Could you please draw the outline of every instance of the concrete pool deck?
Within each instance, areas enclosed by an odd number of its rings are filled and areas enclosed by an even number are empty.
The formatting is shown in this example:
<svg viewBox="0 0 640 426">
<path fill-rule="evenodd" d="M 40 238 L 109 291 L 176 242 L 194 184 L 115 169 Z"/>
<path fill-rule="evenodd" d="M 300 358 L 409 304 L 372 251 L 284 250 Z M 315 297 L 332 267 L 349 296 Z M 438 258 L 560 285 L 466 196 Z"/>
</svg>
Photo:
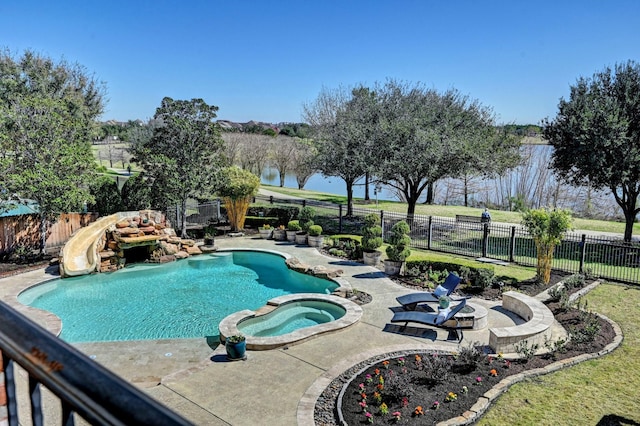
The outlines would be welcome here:
<svg viewBox="0 0 640 426">
<path fill-rule="evenodd" d="M 220 248 L 250 248 L 274 250 L 289 254 L 311 265 L 320 265 L 344 270 L 343 278 L 350 282 L 352 287 L 373 295 L 373 302 L 362 306 L 363 316 L 359 322 L 345 329 L 317 337 L 297 345 L 266 351 L 248 351 L 247 361 L 227 362 L 224 348 L 212 339 L 181 339 L 148 341 L 85 343 L 73 345 L 96 361 L 143 389 L 155 398 L 198 425 L 253 425 L 257 424 L 280 425 L 313 425 L 313 400 L 332 378 L 355 363 L 380 353 L 404 349 L 429 350 L 439 349 L 454 350 L 459 346 L 455 341 L 447 341 L 448 331 L 422 327 L 407 327 L 414 335 L 396 333 L 397 327 L 389 323 L 393 313 L 390 308 L 399 306 L 394 298 L 413 291 L 392 282 L 381 270 L 357 263 L 322 256 L 315 248 L 297 246 L 291 243 L 260 239 L 256 237 L 218 238 L 215 244 Z M 19 292 L 39 282 L 56 277 L 54 271 L 42 269 L 0 280 L 0 298 L 53 332 L 60 329 L 55 317 L 20 305 L 15 298 Z M 483 344 L 489 343 L 489 328 L 510 326 L 523 321 L 502 309 L 500 303 L 474 299 L 473 302 L 488 309 L 488 328 L 465 331 L 462 346 L 476 341 Z"/>
</svg>

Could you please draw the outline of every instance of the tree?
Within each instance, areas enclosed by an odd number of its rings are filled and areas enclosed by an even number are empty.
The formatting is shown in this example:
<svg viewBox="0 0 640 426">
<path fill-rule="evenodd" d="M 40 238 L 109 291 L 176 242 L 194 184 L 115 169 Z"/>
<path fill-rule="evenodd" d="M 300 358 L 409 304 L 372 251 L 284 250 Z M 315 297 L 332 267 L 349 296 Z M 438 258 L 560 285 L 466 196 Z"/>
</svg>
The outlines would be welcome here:
<svg viewBox="0 0 640 426">
<path fill-rule="evenodd" d="M 294 148 L 291 159 L 292 163 L 291 169 L 296 176 L 296 180 L 298 184 L 298 189 L 303 189 L 310 177 L 317 172 L 315 162 L 318 151 L 316 145 L 312 139 L 306 139 L 294 138 Z"/>
<path fill-rule="evenodd" d="M 260 183 L 260 178 L 252 173 L 235 166 L 224 168 L 220 175 L 220 179 L 215 190 L 223 200 L 231 227 L 233 231 L 238 231 L 243 229 L 247 210 L 253 196 L 257 194 Z"/>
<path fill-rule="evenodd" d="M 467 141 L 464 151 L 465 158 L 462 166 L 461 175 L 464 184 L 463 187 L 464 205 L 468 207 L 468 198 L 472 180 L 477 177 L 490 178 L 501 175 L 509 169 L 517 166 L 520 161 L 519 149 L 521 145 L 521 138 L 507 132 L 505 128 L 495 128 L 491 126 L 483 127 L 484 135 Z"/>
<path fill-rule="evenodd" d="M 125 209 L 130 211 L 137 210 L 143 210 L 151 208 L 151 189 L 146 181 L 143 173 L 140 173 L 135 176 L 130 177 L 124 184 L 121 191 L 122 200 Z"/>
<path fill-rule="evenodd" d="M 271 152 L 273 164 L 278 171 L 279 175 L 280 187 L 284 187 L 286 175 L 289 170 L 293 165 L 293 158 L 296 147 L 295 141 L 291 137 L 279 136 L 273 140 Z"/>
<path fill-rule="evenodd" d="M 312 127 L 319 153 L 316 157 L 316 167 L 325 176 L 336 176 L 345 181 L 347 196 L 347 216 L 351 216 L 353 212 L 353 185 L 371 169 L 371 153 L 367 148 L 376 124 L 372 121 L 375 114 L 375 94 L 368 89 L 361 86 L 350 91 L 342 87 L 335 90 L 330 90 L 323 88 L 318 97 L 313 103 L 303 105 L 303 117 Z"/>
<path fill-rule="evenodd" d="M 477 161 L 478 156 L 489 155 L 502 139 L 496 138 L 493 127 L 494 117 L 490 109 L 454 90 L 449 90 L 443 93 L 417 85 L 411 85 L 390 80 L 376 91 L 380 102 L 375 152 L 379 162 L 376 168 L 382 181 L 402 194 L 408 205 L 407 213 L 409 223 L 411 223 L 418 200 L 425 189 L 443 177 L 455 177 L 469 170 L 469 166 L 482 167 Z"/>
<path fill-rule="evenodd" d="M 594 74 L 592 78 L 579 78 L 576 84 L 571 87 L 569 100 L 561 99 L 558 106 L 558 113 L 553 120 L 546 119 L 543 123 L 543 135 L 555 149 L 552 158 L 552 167 L 563 178 L 576 185 L 586 185 L 596 189 L 607 188 L 612 192 L 617 203 L 623 211 L 626 223 L 624 235 L 624 241 L 631 241 L 634 221 L 640 210 L 638 206 L 638 197 L 640 193 L 640 64 L 630 61 Z"/>
<path fill-rule="evenodd" d="M 94 178 L 95 161 L 92 154 L 90 143 L 96 133 L 96 120 L 103 110 L 104 86 L 87 73 L 83 67 L 63 61 L 57 62 L 29 51 L 19 58 L 12 57 L 7 51 L 2 51 L 0 55 L 0 143 L 2 154 L 0 161 L 0 185 L 6 192 L 20 199 L 32 199 L 38 203 L 41 217 L 41 253 L 45 247 L 47 221 L 55 220 L 61 213 L 81 210 L 84 202 L 93 203 L 93 198 L 87 189 Z"/>
<path fill-rule="evenodd" d="M 214 121 L 218 107 L 208 105 L 203 99 L 175 100 L 165 96 L 153 117 L 157 122 L 151 138 L 147 139 L 143 137 L 132 144 L 131 151 L 134 156 L 134 161 L 144 169 L 147 177 L 153 181 L 154 195 L 158 201 L 165 203 L 175 199 L 179 202 L 181 214 L 180 221 L 181 236 L 186 238 L 187 199 L 201 195 L 205 189 L 212 186 L 218 171 L 226 162 L 222 154 L 224 144 L 220 135 L 219 125 Z M 165 209 L 169 205 L 154 205 Z"/>
<path fill-rule="evenodd" d="M 556 209 L 552 210 L 541 208 L 542 209 L 529 210 L 522 214 L 522 224 L 534 240 L 537 252 L 537 277 L 545 284 L 549 284 L 554 250 L 556 245 L 560 243 L 564 234 L 571 229 L 571 225 L 572 219 L 570 210 Z"/>
<path fill-rule="evenodd" d="M 101 176 L 90 186 L 91 193 L 95 199 L 95 203 L 89 204 L 89 210 L 98 212 L 102 215 L 109 215 L 123 210 L 124 207 L 121 195 L 116 182 L 114 179 L 108 176 Z"/>
</svg>

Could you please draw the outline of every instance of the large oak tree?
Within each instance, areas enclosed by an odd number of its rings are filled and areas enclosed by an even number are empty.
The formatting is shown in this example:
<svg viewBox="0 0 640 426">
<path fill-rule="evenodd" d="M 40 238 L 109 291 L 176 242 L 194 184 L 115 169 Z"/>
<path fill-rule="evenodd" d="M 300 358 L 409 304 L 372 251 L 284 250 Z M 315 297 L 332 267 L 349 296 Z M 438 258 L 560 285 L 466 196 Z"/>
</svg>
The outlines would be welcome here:
<svg viewBox="0 0 640 426">
<path fill-rule="evenodd" d="M 423 192 L 437 180 L 446 177 L 458 177 L 473 170 L 479 174 L 490 173 L 497 167 L 494 163 L 512 157 L 495 154 L 503 151 L 517 152 L 518 142 L 505 138 L 495 129 L 495 119 L 491 109 L 453 89 L 441 93 L 433 89 L 427 89 L 418 83 L 414 85 L 390 80 L 377 90 L 379 109 L 375 150 L 378 160 L 374 167 L 380 179 L 403 195 L 408 205 L 407 213 L 410 223 L 415 212 L 415 207 Z M 494 158 L 492 163 L 485 158 Z"/>
<path fill-rule="evenodd" d="M 217 173 L 226 162 L 223 153 L 224 144 L 220 135 L 219 125 L 214 121 L 218 107 L 207 104 L 203 99 L 177 100 L 165 97 L 156 111 L 154 118 L 153 135 L 149 138 L 142 138 L 133 143 L 131 149 L 135 162 L 145 170 L 145 175 L 152 183 L 153 192 L 165 195 L 154 199 L 175 200 L 179 203 L 181 215 L 179 222 L 182 237 L 186 237 L 186 205 L 189 198 L 205 194 L 213 185 Z M 159 206 L 154 204 L 154 208 L 167 208 L 167 205 Z"/>
<path fill-rule="evenodd" d="M 595 189 L 609 188 L 623 211 L 626 223 L 624 235 L 625 242 L 631 240 L 635 218 L 640 211 L 637 200 L 640 193 L 640 64 L 630 61 L 612 69 L 608 67 L 589 78 L 580 77 L 571 89 L 568 100 L 561 99 L 558 106 L 558 112 L 554 120 L 545 120 L 544 124 L 543 135 L 555 149 L 552 158 L 552 167 L 571 184 L 586 185 Z"/>
<path fill-rule="evenodd" d="M 91 150 L 90 142 L 96 133 L 96 120 L 103 110 L 104 85 L 96 80 L 81 66 L 63 61 L 57 62 L 29 51 L 17 59 L 5 50 L 0 55 L 0 186 L 3 191 L 3 198 L 30 199 L 37 201 L 41 217 L 41 250 L 43 250 L 46 236 L 46 222 L 55 219 L 62 213 L 81 210 L 83 203 L 94 201 L 87 188 L 94 178 L 95 163 Z"/>
</svg>

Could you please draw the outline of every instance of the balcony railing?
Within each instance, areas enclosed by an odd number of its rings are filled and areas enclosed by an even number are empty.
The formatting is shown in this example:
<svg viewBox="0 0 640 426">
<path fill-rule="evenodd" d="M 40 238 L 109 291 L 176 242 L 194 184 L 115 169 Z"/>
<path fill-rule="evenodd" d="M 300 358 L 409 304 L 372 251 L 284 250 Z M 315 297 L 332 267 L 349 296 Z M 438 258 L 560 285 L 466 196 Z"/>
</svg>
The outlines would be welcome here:
<svg viewBox="0 0 640 426">
<path fill-rule="evenodd" d="M 102 425 L 190 425 L 191 423 L 86 356 L 74 347 L 59 339 L 4 303 L 0 301 L 0 350 L 4 375 L 4 387 L 0 387 L 0 402 L 6 395 L 6 406 L 0 406 L 0 424 L 6 421 L 10 426 L 30 423 L 20 416 L 17 396 L 15 363 L 28 372 L 28 388 L 31 410 L 25 409 L 25 413 L 31 416 L 31 423 L 36 426 L 53 423 L 49 419 L 45 422 L 42 406 L 41 386 L 46 387 L 60 401 L 61 425 L 74 425 L 75 413 L 91 424 Z"/>
</svg>

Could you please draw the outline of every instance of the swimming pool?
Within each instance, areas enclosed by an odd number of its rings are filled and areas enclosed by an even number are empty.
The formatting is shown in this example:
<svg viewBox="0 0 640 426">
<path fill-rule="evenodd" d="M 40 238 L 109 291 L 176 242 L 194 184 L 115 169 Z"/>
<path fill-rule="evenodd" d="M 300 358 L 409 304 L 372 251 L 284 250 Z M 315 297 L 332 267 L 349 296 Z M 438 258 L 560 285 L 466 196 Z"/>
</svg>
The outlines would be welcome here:
<svg viewBox="0 0 640 426">
<path fill-rule="evenodd" d="M 60 317 L 63 325 L 60 337 L 68 342 L 109 341 L 205 337 L 218 335 L 218 324 L 225 316 L 243 309 L 257 309 L 273 297 L 297 293 L 312 293 L 329 294 L 338 287 L 337 283 L 292 271 L 285 265 L 283 257 L 276 254 L 256 251 L 234 251 L 199 256 L 167 264 L 137 264 L 113 273 L 92 275 L 54 280 L 27 290 L 17 297 L 21 303 L 52 312 Z"/>
</svg>

